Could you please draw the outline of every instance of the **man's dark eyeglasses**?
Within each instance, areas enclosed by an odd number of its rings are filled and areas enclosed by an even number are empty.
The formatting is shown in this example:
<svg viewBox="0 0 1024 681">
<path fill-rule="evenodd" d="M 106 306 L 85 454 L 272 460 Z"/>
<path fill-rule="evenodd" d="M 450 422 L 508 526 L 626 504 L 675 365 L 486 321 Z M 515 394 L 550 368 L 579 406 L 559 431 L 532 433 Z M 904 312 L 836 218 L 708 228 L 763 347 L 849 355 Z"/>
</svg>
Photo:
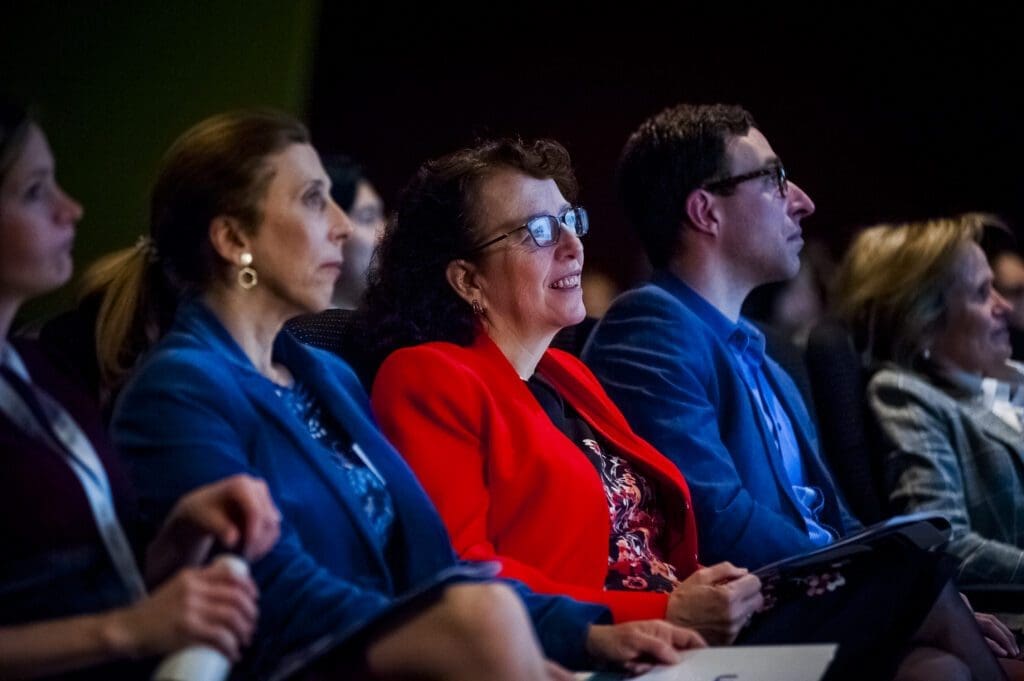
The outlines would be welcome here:
<svg viewBox="0 0 1024 681">
<path fill-rule="evenodd" d="M 713 192 L 730 189 L 743 182 L 761 177 L 772 176 L 782 197 L 786 196 L 788 186 L 786 173 L 782 163 L 778 162 L 761 169 L 701 184 L 701 188 Z"/>
<path fill-rule="evenodd" d="M 558 242 L 562 231 L 560 226 L 564 225 L 579 237 L 586 235 L 589 230 L 589 216 L 584 208 L 578 206 L 569 209 L 559 217 L 548 215 L 536 216 L 517 228 L 491 239 L 468 250 L 467 254 L 475 253 L 489 246 L 506 239 L 520 230 L 525 229 L 538 247 L 552 246 Z"/>
</svg>

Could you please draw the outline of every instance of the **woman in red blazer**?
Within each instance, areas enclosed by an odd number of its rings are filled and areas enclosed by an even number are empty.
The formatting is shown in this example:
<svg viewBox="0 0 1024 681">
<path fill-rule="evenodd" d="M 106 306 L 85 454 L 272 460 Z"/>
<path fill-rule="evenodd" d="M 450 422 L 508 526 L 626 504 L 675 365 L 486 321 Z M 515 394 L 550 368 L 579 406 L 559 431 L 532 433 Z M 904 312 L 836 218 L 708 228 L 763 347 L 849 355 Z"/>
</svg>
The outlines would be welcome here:
<svg viewBox="0 0 1024 681">
<path fill-rule="evenodd" d="M 935 657 L 950 670 L 968 661 L 977 678 L 998 678 L 1000 673 L 970 616 L 929 557 L 865 560 L 797 584 L 791 597 L 777 592 L 749 628 L 740 632 L 764 603 L 759 578 L 727 563 L 702 568 L 698 563 L 698 543 L 687 484 L 673 464 L 634 433 L 588 369 L 573 356 L 548 348 L 558 331 L 585 318 L 580 282 L 583 260 L 582 238 L 589 226 L 586 210 L 572 204 L 576 187 L 567 153 L 558 143 L 502 140 L 482 144 L 424 164 L 411 182 L 381 243 L 367 296 L 367 320 L 380 352 L 389 353 L 376 375 L 371 402 L 382 429 L 405 456 L 438 507 L 462 558 L 499 561 L 504 575 L 522 580 L 535 589 L 607 604 L 618 621 L 656 617 L 694 627 L 713 643 L 750 643 L 840 641 L 841 647 L 828 678 L 888 678 L 900 665 L 900 678 L 927 678 Z"/>
<path fill-rule="evenodd" d="M 373 389 L 373 408 L 383 430 L 405 456 L 439 508 L 462 558 L 500 561 L 505 576 L 521 579 L 535 589 L 608 605 L 617 621 L 659 617 L 697 628 L 712 642 L 729 642 L 762 603 L 758 578 L 727 563 L 700 570 L 697 559 L 697 537 L 686 483 L 675 466 L 634 433 L 589 370 L 577 358 L 547 347 L 559 329 L 578 323 L 585 315 L 580 284 L 583 254 L 580 238 L 588 228 L 587 213 L 570 203 L 575 183 L 566 152 L 555 143 L 502 141 L 452 155 L 419 173 L 379 254 L 381 265 L 370 291 L 369 312 L 383 351 L 407 346 L 388 357 L 379 370 Z M 470 168 L 488 169 L 472 179 L 479 193 L 475 208 L 465 207 L 457 176 L 471 177 Z M 464 217 L 481 210 L 490 224 L 484 239 Z M 402 304 L 417 297 L 427 302 L 412 316 Z"/>
</svg>

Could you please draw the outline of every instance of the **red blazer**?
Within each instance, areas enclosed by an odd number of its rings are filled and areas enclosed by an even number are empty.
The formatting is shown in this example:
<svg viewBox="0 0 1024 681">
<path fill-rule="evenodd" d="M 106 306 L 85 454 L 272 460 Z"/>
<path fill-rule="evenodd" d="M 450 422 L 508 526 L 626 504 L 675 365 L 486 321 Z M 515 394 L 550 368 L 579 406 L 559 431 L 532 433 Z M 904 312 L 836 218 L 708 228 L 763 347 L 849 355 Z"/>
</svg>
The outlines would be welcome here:
<svg viewBox="0 0 1024 681">
<path fill-rule="evenodd" d="M 521 580 L 535 590 L 608 605 L 616 621 L 665 617 L 668 594 L 605 590 L 611 524 L 604 490 L 599 474 L 579 448 L 556 427 L 497 346 L 483 333 L 469 348 L 436 341 L 394 352 L 382 365 L 373 385 L 372 406 L 383 431 L 408 461 L 443 516 L 456 550 L 466 560 L 499 560 L 503 576 Z M 665 522 L 662 549 L 682 579 L 698 567 L 696 530 L 687 485 L 677 468 L 631 429 L 591 372 L 575 356 L 549 349 L 537 369 L 595 430 L 653 482 Z"/>
</svg>

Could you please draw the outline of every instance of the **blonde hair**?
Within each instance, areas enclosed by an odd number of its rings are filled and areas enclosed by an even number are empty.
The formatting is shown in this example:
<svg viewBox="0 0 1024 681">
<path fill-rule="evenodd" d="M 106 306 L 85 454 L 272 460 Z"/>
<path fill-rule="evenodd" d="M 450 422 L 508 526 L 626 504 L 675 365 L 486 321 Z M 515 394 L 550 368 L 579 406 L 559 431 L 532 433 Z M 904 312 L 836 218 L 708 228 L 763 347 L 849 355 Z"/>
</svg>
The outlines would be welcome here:
<svg viewBox="0 0 1024 681">
<path fill-rule="evenodd" d="M 79 301 L 96 298 L 99 302 L 94 331 L 102 400 L 106 401 L 118 392 L 141 356 L 158 340 L 169 324 L 177 293 L 169 291 L 156 270 L 150 267 L 153 257 L 147 241 L 141 241 L 135 246 L 109 253 L 92 263 L 83 273 L 79 293 Z M 161 298 L 160 302 L 150 301 L 155 297 Z"/>
<path fill-rule="evenodd" d="M 956 277 L 956 263 L 967 244 L 979 241 L 986 226 L 1007 229 L 1002 220 L 992 214 L 968 213 L 959 216 L 892 225 L 884 224 L 865 229 L 854 241 L 840 265 L 836 281 L 836 312 L 851 327 L 857 344 L 868 360 L 893 362 L 910 368 L 925 353 L 944 324 L 948 291 Z"/>
</svg>

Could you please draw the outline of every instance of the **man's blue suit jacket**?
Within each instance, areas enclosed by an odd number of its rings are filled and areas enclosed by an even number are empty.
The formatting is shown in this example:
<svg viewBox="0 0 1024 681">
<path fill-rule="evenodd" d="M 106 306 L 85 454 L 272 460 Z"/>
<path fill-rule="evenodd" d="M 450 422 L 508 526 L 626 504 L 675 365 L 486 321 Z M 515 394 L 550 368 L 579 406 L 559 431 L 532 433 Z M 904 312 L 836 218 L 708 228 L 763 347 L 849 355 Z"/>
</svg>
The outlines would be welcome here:
<svg viewBox="0 0 1024 681">
<path fill-rule="evenodd" d="M 182 494 L 203 484 L 242 472 L 264 479 L 283 516 L 280 539 L 268 555 L 250 566 L 260 591 L 260 617 L 256 638 L 236 674 L 243 678 L 276 677 L 320 651 L 339 644 L 420 593 L 452 578 L 479 578 L 482 565 L 459 564 L 442 521 L 409 468 L 372 421 L 367 396 L 349 367 L 332 354 L 305 346 L 283 331 L 275 342 L 274 357 L 319 399 L 323 411 L 345 428 L 386 482 L 396 510 L 395 530 L 387 556 L 378 548 L 355 493 L 334 483 L 326 467 L 335 465 L 254 366 L 215 316 L 197 300 L 184 303 L 168 336 L 158 345 L 120 397 L 112 425 L 114 437 L 130 467 L 144 521 L 155 527 Z M 548 656 L 575 667 L 585 663 L 584 640 L 589 623 L 609 618 L 606 608 L 561 598 L 535 595 L 518 585 Z"/>
<path fill-rule="evenodd" d="M 724 560 L 752 569 L 779 559 L 814 549 L 784 470 L 782 459 L 726 344 L 734 326 L 707 301 L 671 273 L 658 272 L 649 284 L 621 295 L 597 325 L 582 355 L 636 431 L 677 464 L 690 486 L 698 526 L 700 555 L 705 565 Z M 821 488 L 826 501 L 821 521 L 843 534 L 861 525 L 851 516 L 819 454 L 816 431 L 806 407 L 792 379 L 772 360 L 766 357 L 765 372 L 793 424 L 808 474 L 807 483 Z"/>
</svg>

